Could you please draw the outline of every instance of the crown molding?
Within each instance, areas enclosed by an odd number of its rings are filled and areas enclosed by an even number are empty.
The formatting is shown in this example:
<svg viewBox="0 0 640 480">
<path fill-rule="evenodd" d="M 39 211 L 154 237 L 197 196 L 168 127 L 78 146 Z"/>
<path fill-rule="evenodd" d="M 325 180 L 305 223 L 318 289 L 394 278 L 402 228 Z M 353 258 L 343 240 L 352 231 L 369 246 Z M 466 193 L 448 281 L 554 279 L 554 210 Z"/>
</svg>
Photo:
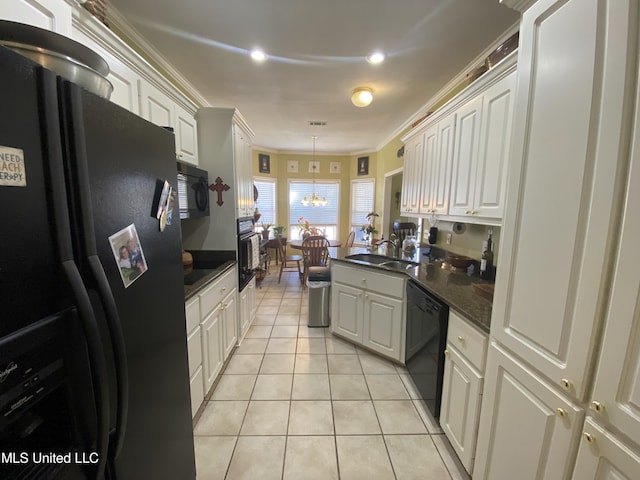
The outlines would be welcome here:
<svg viewBox="0 0 640 480">
<path fill-rule="evenodd" d="M 198 107 L 207 106 L 211 106 L 210 102 L 155 48 L 131 25 L 121 13 L 110 4 L 107 18 L 109 23 L 120 31 L 132 42 L 137 46 L 166 72 L 174 80 L 178 83 L 177 87 L 192 97 L 196 102 Z"/>
<path fill-rule="evenodd" d="M 495 50 L 500 45 L 514 34 L 519 31 L 519 20 L 508 29 L 493 43 L 476 57 L 455 77 L 446 84 L 409 118 L 399 126 L 376 147 L 376 151 L 380 151 L 385 146 L 399 136 L 404 136 L 410 132 L 404 132 L 411 128 L 412 124 L 425 116 L 429 112 L 431 108 L 456 87 L 462 83 L 466 78 L 467 74 L 484 62 L 487 56 Z"/>
</svg>

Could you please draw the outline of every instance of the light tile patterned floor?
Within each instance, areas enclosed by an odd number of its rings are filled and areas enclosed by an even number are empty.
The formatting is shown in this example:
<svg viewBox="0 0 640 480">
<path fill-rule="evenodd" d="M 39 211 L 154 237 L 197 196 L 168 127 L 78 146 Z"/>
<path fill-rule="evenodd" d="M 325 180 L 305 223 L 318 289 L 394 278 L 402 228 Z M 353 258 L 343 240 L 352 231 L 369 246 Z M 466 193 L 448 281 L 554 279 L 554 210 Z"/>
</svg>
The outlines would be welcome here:
<svg viewBox="0 0 640 480">
<path fill-rule="evenodd" d="M 284 274 L 280 285 L 273 269 L 257 291 L 258 314 L 241 346 L 236 349 L 194 429 L 198 480 L 245 480 L 365 479 L 468 480 L 441 430 L 425 408 L 404 368 L 335 337 L 325 328 L 307 328 L 308 292 L 302 290 L 296 273 Z"/>
</svg>

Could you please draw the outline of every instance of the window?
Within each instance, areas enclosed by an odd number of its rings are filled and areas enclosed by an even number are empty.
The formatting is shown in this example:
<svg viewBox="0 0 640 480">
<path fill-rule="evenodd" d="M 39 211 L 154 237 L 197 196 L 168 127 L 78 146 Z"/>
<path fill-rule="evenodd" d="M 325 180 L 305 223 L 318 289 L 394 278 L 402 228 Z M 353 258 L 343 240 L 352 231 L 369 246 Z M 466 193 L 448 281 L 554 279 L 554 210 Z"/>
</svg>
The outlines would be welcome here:
<svg viewBox="0 0 640 480">
<path fill-rule="evenodd" d="M 339 195 L 340 185 L 338 181 L 315 181 L 315 193 L 321 198 L 325 197 L 328 202 L 326 206 L 319 207 L 305 206 L 301 205 L 301 200 L 305 197 L 310 198 L 313 193 L 314 185 L 312 181 L 298 180 L 289 180 L 289 231 L 291 239 L 297 239 L 301 238 L 300 228 L 298 224 L 301 217 L 305 220 L 309 221 L 312 227 L 318 228 L 328 239 L 337 239 L 338 229 Z"/>
<path fill-rule="evenodd" d="M 256 205 L 261 216 L 256 225 L 256 231 L 262 231 L 262 223 L 267 223 L 274 226 L 277 225 L 277 218 L 276 213 L 277 209 L 276 200 L 276 181 L 272 179 L 260 178 L 256 177 L 254 180 L 254 184 L 258 192 L 258 200 L 256 201 Z"/>
<path fill-rule="evenodd" d="M 364 233 L 360 228 L 370 222 L 366 217 L 368 213 L 374 211 L 374 202 L 375 180 L 371 179 L 369 180 L 352 180 L 351 185 L 351 213 L 350 230 L 355 231 L 355 242 L 363 242 L 363 237 Z M 377 224 L 375 228 L 380 228 Z"/>
</svg>

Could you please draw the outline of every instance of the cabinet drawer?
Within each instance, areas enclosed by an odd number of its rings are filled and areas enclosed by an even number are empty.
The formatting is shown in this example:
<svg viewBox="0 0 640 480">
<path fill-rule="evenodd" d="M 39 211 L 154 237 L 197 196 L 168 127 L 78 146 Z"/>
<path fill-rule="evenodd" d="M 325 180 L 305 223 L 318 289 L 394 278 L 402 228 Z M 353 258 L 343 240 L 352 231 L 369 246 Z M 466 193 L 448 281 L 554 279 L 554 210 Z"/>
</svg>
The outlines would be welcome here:
<svg viewBox="0 0 640 480">
<path fill-rule="evenodd" d="M 201 329 L 199 325 L 195 330 L 188 335 L 187 340 L 188 355 L 189 373 L 190 378 L 202 363 Z"/>
<path fill-rule="evenodd" d="M 453 311 L 450 311 L 449 316 L 447 343 L 454 348 L 477 369 L 482 373 L 484 373 L 487 349 L 488 336 L 473 326 L 466 320 Z"/>
<path fill-rule="evenodd" d="M 393 296 L 399 298 L 404 298 L 407 277 L 402 274 L 396 274 L 389 272 L 379 273 L 372 269 L 346 266 L 337 262 L 332 262 L 332 280 L 358 288 L 380 293 L 387 296 Z"/>
<path fill-rule="evenodd" d="M 196 297 L 191 299 L 187 302 L 185 306 L 186 320 L 186 331 L 188 336 L 200 323 L 200 306 L 199 299 L 200 298 Z"/>
<path fill-rule="evenodd" d="M 202 366 L 200 366 L 190 380 L 191 403 L 192 413 L 192 418 L 194 417 L 201 405 L 204 400 L 204 389 L 203 374 L 203 370 Z"/>
<path fill-rule="evenodd" d="M 234 267 L 214 282 L 200 294 L 200 313 L 202 320 L 209 314 L 236 285 L 237 281 L 236 270 Z"/>
</svg>

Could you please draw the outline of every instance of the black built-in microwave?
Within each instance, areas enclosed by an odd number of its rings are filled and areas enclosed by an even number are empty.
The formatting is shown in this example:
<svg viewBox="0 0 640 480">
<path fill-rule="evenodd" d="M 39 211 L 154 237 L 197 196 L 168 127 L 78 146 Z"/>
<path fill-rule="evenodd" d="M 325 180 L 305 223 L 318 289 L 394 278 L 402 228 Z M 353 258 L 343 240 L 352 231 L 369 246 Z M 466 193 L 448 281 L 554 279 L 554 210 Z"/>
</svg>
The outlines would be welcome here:
<svg viewBox="0 0 640 480">
<path fill-rule="evenodd" d="M 193 166 L 185 164 L 177 161 L 178 206 L 179 204 L 180 219 L 189 219 L 209 216 L 209 209 L 208 172 Z"/>
</svg>

